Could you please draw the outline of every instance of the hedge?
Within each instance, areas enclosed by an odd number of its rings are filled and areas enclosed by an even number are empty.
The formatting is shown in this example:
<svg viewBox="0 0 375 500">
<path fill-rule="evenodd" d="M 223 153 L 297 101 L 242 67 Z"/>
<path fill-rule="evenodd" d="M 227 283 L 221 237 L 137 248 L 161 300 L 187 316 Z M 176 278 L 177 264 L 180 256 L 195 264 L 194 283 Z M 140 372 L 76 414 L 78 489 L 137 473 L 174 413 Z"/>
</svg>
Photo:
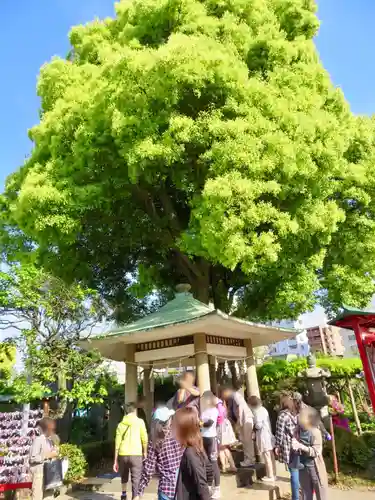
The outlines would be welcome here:
<svg viewBox="0 0 375 500">
<path fill-rule="evenodd" d="M 81 448 L 85 456 L 88 466 L 89 470 L 91 470 L 98 466 L 103 460 L 109 460 L 114 458 L 114 441 L 101 441 L 99 442 L 95 442 L 84 444 Z"/>
<path fill-rule="evenodd" d="M 369 466 L 374 455 L 375 447 L 375 433 L 369 432 L 359 436 L 339 428 L 335 428 L 335 435 L 336 451 L 340 469 L 340 464 L 344 464 L 357 469 L 366 470 Z M 325 456 L 332 462 L 332 444 L 328 443 L 325 448 Z"/>
</svg>

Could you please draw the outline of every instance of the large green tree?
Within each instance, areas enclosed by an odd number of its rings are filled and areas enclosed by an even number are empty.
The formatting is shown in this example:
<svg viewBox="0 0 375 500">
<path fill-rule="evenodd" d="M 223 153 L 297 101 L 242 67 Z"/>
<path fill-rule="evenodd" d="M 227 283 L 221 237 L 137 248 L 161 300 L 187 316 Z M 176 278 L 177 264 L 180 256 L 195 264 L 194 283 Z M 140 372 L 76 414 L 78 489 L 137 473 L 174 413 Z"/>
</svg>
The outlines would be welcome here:
<svg viewBox="0 0 375 500">
<path fill-rule="evenodd" d="M 108 313 L 106 306 L 96 292 L 74 283 L 67 285 L 60 279 L 48 274 L 32 265 L 22 265 L 15 264 L 0 273 L 0 328 L 4 330 L 12 329 L 15 334 L 7 352 L 14 354 L 14 344 L 18 347 L 22 356 L 24 371 L 13 378 L 11 388 L 16 400 L 27 402 L 47 396 L 56 397 L 58 401 L 57 416 L 63 416 L 69 400 L 80 406 L 101 400 L 106 393 L 106 385 L 107 369 L 99 355 L 94 352 L 85 352 L 80 348 L 79 341 L 83 338 L 88 338 Z"/>
<path fill-rule="evenodd" d="M 120 317 L 127 318 L 145 305 L 136 301 L 156 289 L 166 291 L 181 281 L 190 281 L 195 297 L 229 311 L 236 295 L 237 315 L 266 318 L 294 317 L 320 300 L 334 309 L 343 302 L 364 306 L 374 291 L 375 273 L 373 141 L 373 122 L 352 115 L 341 92 L 333 86 L 317 55 L 313 40 L 319 26 L 313 0 L 129 0 L 116 3 L 116 17 L 73 28 L 70 34 L 71 50 L 66 60 L 56 58 L 42 68 L 37 89 L 41 100 L 41 122 L 29 132 L 35 147 L 23 167 L 8 179 L 3 200 L 3 219 L 8 251 L 37 246 L 42 264 L 65 279 L 79 278 L 114 302 Z"/>
</svg>

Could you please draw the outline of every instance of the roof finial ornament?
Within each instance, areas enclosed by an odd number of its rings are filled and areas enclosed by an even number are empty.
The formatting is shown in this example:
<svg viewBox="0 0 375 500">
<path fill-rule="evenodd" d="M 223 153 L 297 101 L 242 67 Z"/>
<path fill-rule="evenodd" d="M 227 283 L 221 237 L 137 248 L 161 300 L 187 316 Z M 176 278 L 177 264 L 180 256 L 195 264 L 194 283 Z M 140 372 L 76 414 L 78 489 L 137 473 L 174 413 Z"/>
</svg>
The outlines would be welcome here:
<svg viewBox="0 0 375 500">
<path fill-rule="evenodd" d="M 177 284 L 176 289 L 177 293 L 189 293 L 191 289 L 191 285 L 187 283 Z"/>
</svg>

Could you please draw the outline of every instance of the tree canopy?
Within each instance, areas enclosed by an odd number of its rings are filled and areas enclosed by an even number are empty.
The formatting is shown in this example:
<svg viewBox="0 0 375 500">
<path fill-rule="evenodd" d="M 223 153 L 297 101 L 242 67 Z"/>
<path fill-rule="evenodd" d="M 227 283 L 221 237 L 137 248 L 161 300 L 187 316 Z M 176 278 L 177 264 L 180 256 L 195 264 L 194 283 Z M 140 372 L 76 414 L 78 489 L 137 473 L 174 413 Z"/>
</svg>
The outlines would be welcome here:
<svg viewBox="0 0 375 500">
<path fill-rule="evenodd" d="M 41 122 L 29 131 L 34 150 L 21 169 L 9 177 L 2 200 L 4 240 L 9 257 L 18 258 L 20 250 L 37 249 L 41 263 L 53 273 L 67 280 L 79 279 L 112 301 L 120 318 L 142 313 L 145 298 L 155 289 L 163 294 L 181 281 L 189 281 L 196 297 L 228 311 L 236 295 L 236 314 L 265 319 L 295 317 L 320 301 L 334 310 L 343 303 L 364 306 L 375 290 L 374 191 L 374 129 L 372 121 L 353 116 L 340 90 L 335 88 L 319 59 L 313 40 L 319 26 L 314 0 L 129 0 L 116 3 L 116 17 L 73 28 L 70 34 L 71 51 L 65 60 L 56 58 L 42 68 L 38 84 L 41 107 Z"/>
<path fill-rule="evenodd" d="M 0 272 L 0 328 L 4 329 L 13 328 L 17 333 L 6 352 L 15 355 L 15 344 L 19 349 L 23 357 L 24 371 L 11 379 L 11 393 L 17 401 L 26 402 L 48 396 L 56 397 L 59 403 L 58 412 L 60 416 L 64 413 L 68 401 L 73 401 L 79 406 L 101 400 L 106 393 L 106 384 L 107 370 L 100 356 L 94 352 L 84 352 L 79 345 L 79 340 L 88 337 L 107 314 L 107 309 L 95 290 L 84 288 L 76 283 L 67 285 L 61 279 L 50 275 L 32 265 L 24 266 L 15 264 L 4 271 Z M 0 371 L 2 360 L 0 351 Z"/>
</svg>

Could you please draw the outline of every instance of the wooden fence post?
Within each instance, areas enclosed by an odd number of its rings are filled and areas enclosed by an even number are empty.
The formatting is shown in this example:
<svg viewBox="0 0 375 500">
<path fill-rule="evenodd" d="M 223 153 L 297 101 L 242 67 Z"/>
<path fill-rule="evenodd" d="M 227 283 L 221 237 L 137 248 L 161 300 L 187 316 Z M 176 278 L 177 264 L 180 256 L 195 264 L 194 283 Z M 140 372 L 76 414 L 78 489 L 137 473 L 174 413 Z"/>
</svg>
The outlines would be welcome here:
<svg viewBox="0 0 375 500">
<path fill-rule="evenodd" d="M 352 408 L 355 424 L 357 429 L 358 435 L 362 435 L 362 430 L 360 421 L 358 415 L 357 409 L 354 396 L 353 391 L 350 380 L 348 378 L 348 390 Z"/>
<path fill-rule="evenodd" d="M 330 429 L 332 444 L 333 463 L 335 479 L 335 482 L 338 482 L 339 476 L 337 456 L 334 429 L 332 418 L 332 415 L 329 416 L 330 422 Z"/>
</svg>

